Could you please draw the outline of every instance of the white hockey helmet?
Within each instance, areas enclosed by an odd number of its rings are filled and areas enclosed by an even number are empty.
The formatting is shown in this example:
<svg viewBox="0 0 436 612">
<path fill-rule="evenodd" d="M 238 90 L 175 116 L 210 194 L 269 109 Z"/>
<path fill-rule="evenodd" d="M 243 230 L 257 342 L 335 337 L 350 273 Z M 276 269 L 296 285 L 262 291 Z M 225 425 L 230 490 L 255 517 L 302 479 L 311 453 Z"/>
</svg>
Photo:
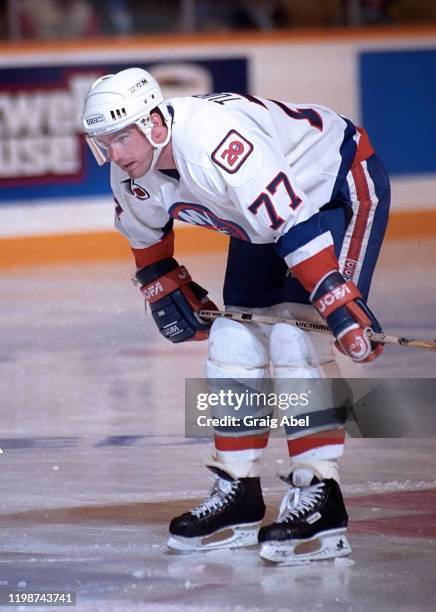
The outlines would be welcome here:
<svg viewBox="0 0 436 612">
<path fill-rule="evenodd" d="M 149 170 L 153 169 L 163 148 L 170 141 L 171 133 L 172 117 L 166 106 L 160 86 L 150 73 L 140 68 L 130 68 L 114 74 L 104 75 L 94 82 L 87 93 L 82 114 L 82 123 L 87 136 L 86 139 L 99 165 L 103 165 L 109 158 L 106 150 L 98 140 L 99 136 L 120 130 L 134 123 L 146 137 L 154 148 L 153 158 Z M 157 108 L 160 110 L 168 129 L 167 137 L 163 143 L 154 142 L 151 135 L 152 127 L 150 112 Z"/>
</svg>

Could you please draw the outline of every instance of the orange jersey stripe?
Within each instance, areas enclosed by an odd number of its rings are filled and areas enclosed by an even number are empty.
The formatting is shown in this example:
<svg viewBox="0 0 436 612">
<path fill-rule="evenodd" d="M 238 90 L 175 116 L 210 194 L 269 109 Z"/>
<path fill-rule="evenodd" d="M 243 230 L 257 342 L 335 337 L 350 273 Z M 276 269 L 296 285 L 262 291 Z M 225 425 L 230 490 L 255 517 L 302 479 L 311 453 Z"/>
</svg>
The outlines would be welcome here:
<svg viewBox="0 0 436 612">
<path fill-rule="evenodd" d="M 334 250 L 333 244 L 291 268 L 291 272 L 309 293 L 311 293 L 319 281 L 330 272 L 338 270 L 339 266 Z"/>
<path fill-rule="evenodd" d="M 235 438 L 233 437 L 224 437 L 215 435 L 215 448 L 220 451 L 234 451 L 254 449 L 262 449 L 267 446 L 269 437 L 269 432 L 253 436 L 247 436 Z"/>
<path fill-rule="evenodd" d="M 375 152 L 371 144 L 367 132 L 363 128 L 357 127 L 357 130 L 360 135 L 360 138 L 357 147 L 356 153 L 353 161 L 352 168 L 356 165 L 369 158 Z"/>
<path fill-rule="evenodd" d="M 173 230 L 165 236 L 157 243 L 146 248 L 140 249 L 131 248 L 134 255 L 137 269 L 141 269 L 158 261 L 172 257 L 174 253 L 174 232 Z"/>
<path fill-rule="evenodd" d="M 363 241 L 367 227 L 369 215 L 371 210 L 372 202 L 366 177 L 363 169 L 361 165 L 357 165 L 352 168 L 351 172 L 355 183 L 356 193 L 359 204 L 359 208 L 357 213 L 354 227 L 347 255 L 347 259 L 353 260 L 357 262 L 359 259 Z"/>
<path fill-rule="evenodd" d="M 317 448 L 329 445 L 336 445 L 340 444 L 343 445 L 345 440 L 345 431 L 341 428 L 337 428 L 337 429 L 314 433 L 297 439 L 289 439 L 287 440 L 289 455 L 292 457 Z"/>
</svg>

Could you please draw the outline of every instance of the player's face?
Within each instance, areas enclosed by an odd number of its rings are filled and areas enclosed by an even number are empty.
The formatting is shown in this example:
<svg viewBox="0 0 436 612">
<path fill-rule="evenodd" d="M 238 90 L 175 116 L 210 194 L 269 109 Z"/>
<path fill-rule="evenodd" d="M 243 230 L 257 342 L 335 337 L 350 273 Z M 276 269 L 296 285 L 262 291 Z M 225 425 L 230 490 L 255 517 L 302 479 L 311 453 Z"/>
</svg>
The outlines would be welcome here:
<svg viewBox="0 0 436 612">
<path fill-rule="evenodd" d="M 138 178 L 144 175 L 147 171 L 151 163 L 153 152 L 153 147 L 142 132 L 134 125 L 127 127 L 112 134 L 101 136 L 97 139 L 98 143 L 104 150 L 109 160 L 113 162 L 129 175 L 130 178 Z"/>
</svg>

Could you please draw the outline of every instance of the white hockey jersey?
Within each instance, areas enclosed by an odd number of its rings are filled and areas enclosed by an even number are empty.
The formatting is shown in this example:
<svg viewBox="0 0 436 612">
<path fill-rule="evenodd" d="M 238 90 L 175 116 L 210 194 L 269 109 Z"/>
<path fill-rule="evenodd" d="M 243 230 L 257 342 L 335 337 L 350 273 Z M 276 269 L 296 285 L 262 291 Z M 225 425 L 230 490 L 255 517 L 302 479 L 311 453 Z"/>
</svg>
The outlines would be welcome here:
<svg viewBox="0 0 436 612">
<path fill-rule="evenodd" d="M 365 134 L 346 119 L 322 106 L 279 102 L 235 94 L 225 93 L 170 99 L 167 103 L 173 116 L 172 151 L 179 176 L 169 176 L 158 169 L 138 179 L 132 179 L 112 162 L 111 185 L 117 206 L 116 226 L 129 240 L 133 249 L 145 249 L 162 240 L 171 218 L 225 233 L 236 238 L 257 243 L 279 243 L 279 251 L 291 268 L 332 245 L 332 236 L 317 223 L 319 209 L 334 198 L 354 161 L 369 155 L 372 150 Z"/>
</svg>

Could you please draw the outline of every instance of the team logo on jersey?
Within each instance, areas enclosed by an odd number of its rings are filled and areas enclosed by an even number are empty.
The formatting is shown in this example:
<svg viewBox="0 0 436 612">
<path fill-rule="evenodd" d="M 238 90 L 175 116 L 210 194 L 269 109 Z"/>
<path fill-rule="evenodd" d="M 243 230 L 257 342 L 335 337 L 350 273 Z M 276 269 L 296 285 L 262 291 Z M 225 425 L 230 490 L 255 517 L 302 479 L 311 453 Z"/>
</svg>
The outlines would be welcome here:
<svg viewBox="0 0 436 612">
<path fill-rule="evenodd" d="M 173 218 L 188 223 L 208 228 L 228 235 L 241 240 L 251 241 L 246 231 L 235 222 L 220 218 L 203 205 L 191 203 L 177 202 L 169 208 L 169 215 Z"/>
<path fill-rule="evenodd" d="M 121 181 L 125 186 L 129 194 L 133 194 L 136 197 L 141 200 L 146 200 L 150 198 L 149 192 L 143 187 L 137 184 L 134 179 L 128 179 Z"/>
<path fill-rule="evenodd" d="M 212 153 L 212 160 L 219 166 L 229 173 L 236 173 L 252 152 L 254 147 L 249 141 L 234 130 L 231 130 L 224 139 Z"/>
</svg>

